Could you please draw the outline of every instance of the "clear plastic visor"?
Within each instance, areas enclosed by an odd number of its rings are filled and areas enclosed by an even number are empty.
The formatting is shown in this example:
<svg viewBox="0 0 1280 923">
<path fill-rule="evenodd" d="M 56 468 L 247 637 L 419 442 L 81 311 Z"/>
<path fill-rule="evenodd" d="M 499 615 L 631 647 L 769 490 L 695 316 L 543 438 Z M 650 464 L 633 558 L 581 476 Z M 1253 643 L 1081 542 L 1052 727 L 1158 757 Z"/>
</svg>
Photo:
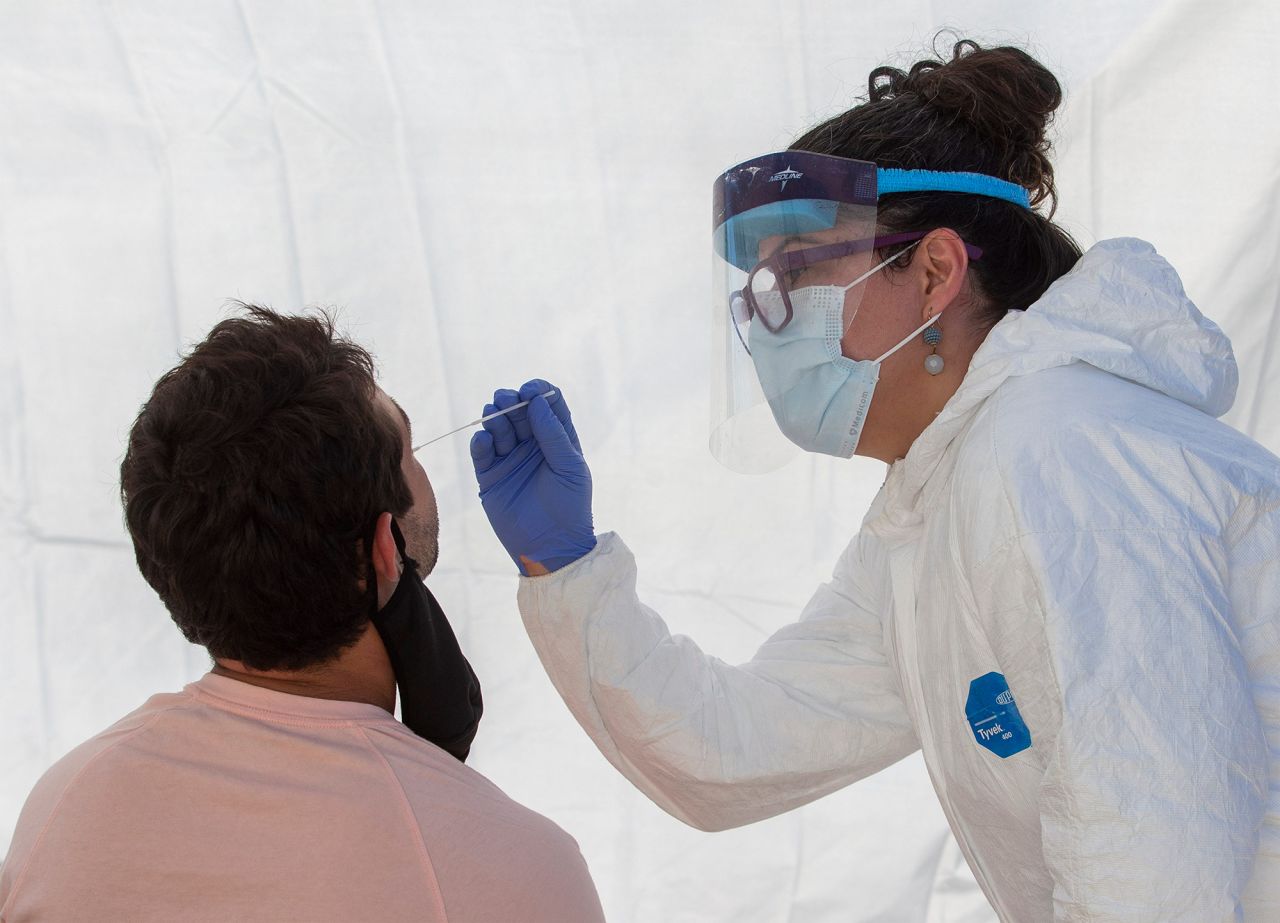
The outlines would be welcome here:
<svg viewBox="0 0 1280 923">
<path fill-rule="evenodd" d="M 857 313 L 866 282 L 859 283 L 874 264 L 876 206 L 823 199 L 790 199 L 763 204 L 732 216 L 714 229 L 712 392 L 710 450 L 724 466 L 741 473 L 767 473 L 787 463 L 799 450 L 781 432 L 774 414 L 790 400 L 804 399 L 802 395 L 785 393 L 803 385 L 805 369 L 840 357 L 840 343 Z M 761 375 L 757 362 L 771 362 L 771 375 Z"/>
</svg>

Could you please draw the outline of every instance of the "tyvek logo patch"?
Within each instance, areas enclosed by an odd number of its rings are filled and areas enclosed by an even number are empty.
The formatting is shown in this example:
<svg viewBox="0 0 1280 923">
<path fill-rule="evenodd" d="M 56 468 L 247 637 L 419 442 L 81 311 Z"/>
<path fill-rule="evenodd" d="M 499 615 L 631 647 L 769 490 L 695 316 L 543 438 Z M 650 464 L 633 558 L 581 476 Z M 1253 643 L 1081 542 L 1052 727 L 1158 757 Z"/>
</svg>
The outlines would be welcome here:
<svg viewBox="0 0 1280 923">
<path fill-rule="evenodd" d="M 1032 746 L 1031 735 L 1022 719 L 1004 676 L 996 672 L 991 672 L 971 681 L 965 711 L 976 740 L 979 744 L 1002 758 L 1006 758 Z"/>
</svg>

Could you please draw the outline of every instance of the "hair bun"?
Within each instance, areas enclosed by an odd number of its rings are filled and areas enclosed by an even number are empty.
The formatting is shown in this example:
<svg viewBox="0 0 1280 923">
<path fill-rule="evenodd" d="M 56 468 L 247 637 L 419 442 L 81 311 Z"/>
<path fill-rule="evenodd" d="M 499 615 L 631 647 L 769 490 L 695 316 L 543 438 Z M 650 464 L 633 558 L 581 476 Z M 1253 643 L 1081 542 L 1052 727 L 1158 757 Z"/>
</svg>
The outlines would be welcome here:
<svg viewBox="0 0 1280 923">
<path fill-rule="evenodd" d="M 950 61 L 920 60 L 907 71 L 883 66 L 871 71 L 868 83 L 868 104 L 903 106 L 910 96 L 941 118 L 948 128 L 970 135 L 991 156 L 987 172 L 1027 188 L 1033 205 L 1054 196 L 1053 170 L 1049 158 L 1048 127 L 1063 97 L 1061 86 L 1051 72 L 1024 51 L 1013 47 L 983 48 L 967 38 L 954 43 Z"/>
</svg>

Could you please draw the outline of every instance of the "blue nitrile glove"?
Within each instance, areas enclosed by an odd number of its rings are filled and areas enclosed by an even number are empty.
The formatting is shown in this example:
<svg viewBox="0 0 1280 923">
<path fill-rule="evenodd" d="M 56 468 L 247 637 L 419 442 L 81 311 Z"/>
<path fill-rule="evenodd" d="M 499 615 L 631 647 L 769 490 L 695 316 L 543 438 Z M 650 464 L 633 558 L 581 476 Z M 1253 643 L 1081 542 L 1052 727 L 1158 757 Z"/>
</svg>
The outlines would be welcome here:
<svg viewBox="0 0 1280 923">
<path fill-rule="evenodd" d="M 566 403 L 559 392 L 548 400 L 540 396 L 554 387 L 543 380 L 531 380 L 518 391 L 502 390 L 495 392 L 493 404 L 485 407 L 484 416 L 528 399 L 530 405 L 485 422 L 483 430 L 472 437 L 470 447 L 482 505 L 497 536 L 523 574 L 529 574 L 528 565 L 539 564 L 553 572 L 590 552 L 596 544 L 591 511 L 592 480 Z"/>
</svg>

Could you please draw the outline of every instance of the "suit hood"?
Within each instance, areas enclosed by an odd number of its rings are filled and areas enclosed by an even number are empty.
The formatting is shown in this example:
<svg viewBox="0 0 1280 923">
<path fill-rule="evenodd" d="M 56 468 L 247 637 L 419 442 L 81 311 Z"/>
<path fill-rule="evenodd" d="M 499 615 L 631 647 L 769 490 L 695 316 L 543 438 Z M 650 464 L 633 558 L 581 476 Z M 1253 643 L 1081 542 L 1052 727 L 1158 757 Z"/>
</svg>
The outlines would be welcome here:
<svg viewBox="0 0 1280 923">
<path fill-rule="evenodd" d="M 1160 392 L 1217 418 L 1233 405 L 1238 383 L 1238 372 L 1230 341 L 1218 326 L 1204 316 L 1189 299 L 1175 270 L 1145 241 L 1123 238 L 1098 242 L 1028 310 L 1011 312 L 994 327 L 974 356 L 964 381 L 934 422 L 918 437 L 905 458 L 891 466 L 884 511 L 911 514 L 921 491 L 945 451 L 984 401 L 1007 379 L 1079 361 Z"/>
</svg>

